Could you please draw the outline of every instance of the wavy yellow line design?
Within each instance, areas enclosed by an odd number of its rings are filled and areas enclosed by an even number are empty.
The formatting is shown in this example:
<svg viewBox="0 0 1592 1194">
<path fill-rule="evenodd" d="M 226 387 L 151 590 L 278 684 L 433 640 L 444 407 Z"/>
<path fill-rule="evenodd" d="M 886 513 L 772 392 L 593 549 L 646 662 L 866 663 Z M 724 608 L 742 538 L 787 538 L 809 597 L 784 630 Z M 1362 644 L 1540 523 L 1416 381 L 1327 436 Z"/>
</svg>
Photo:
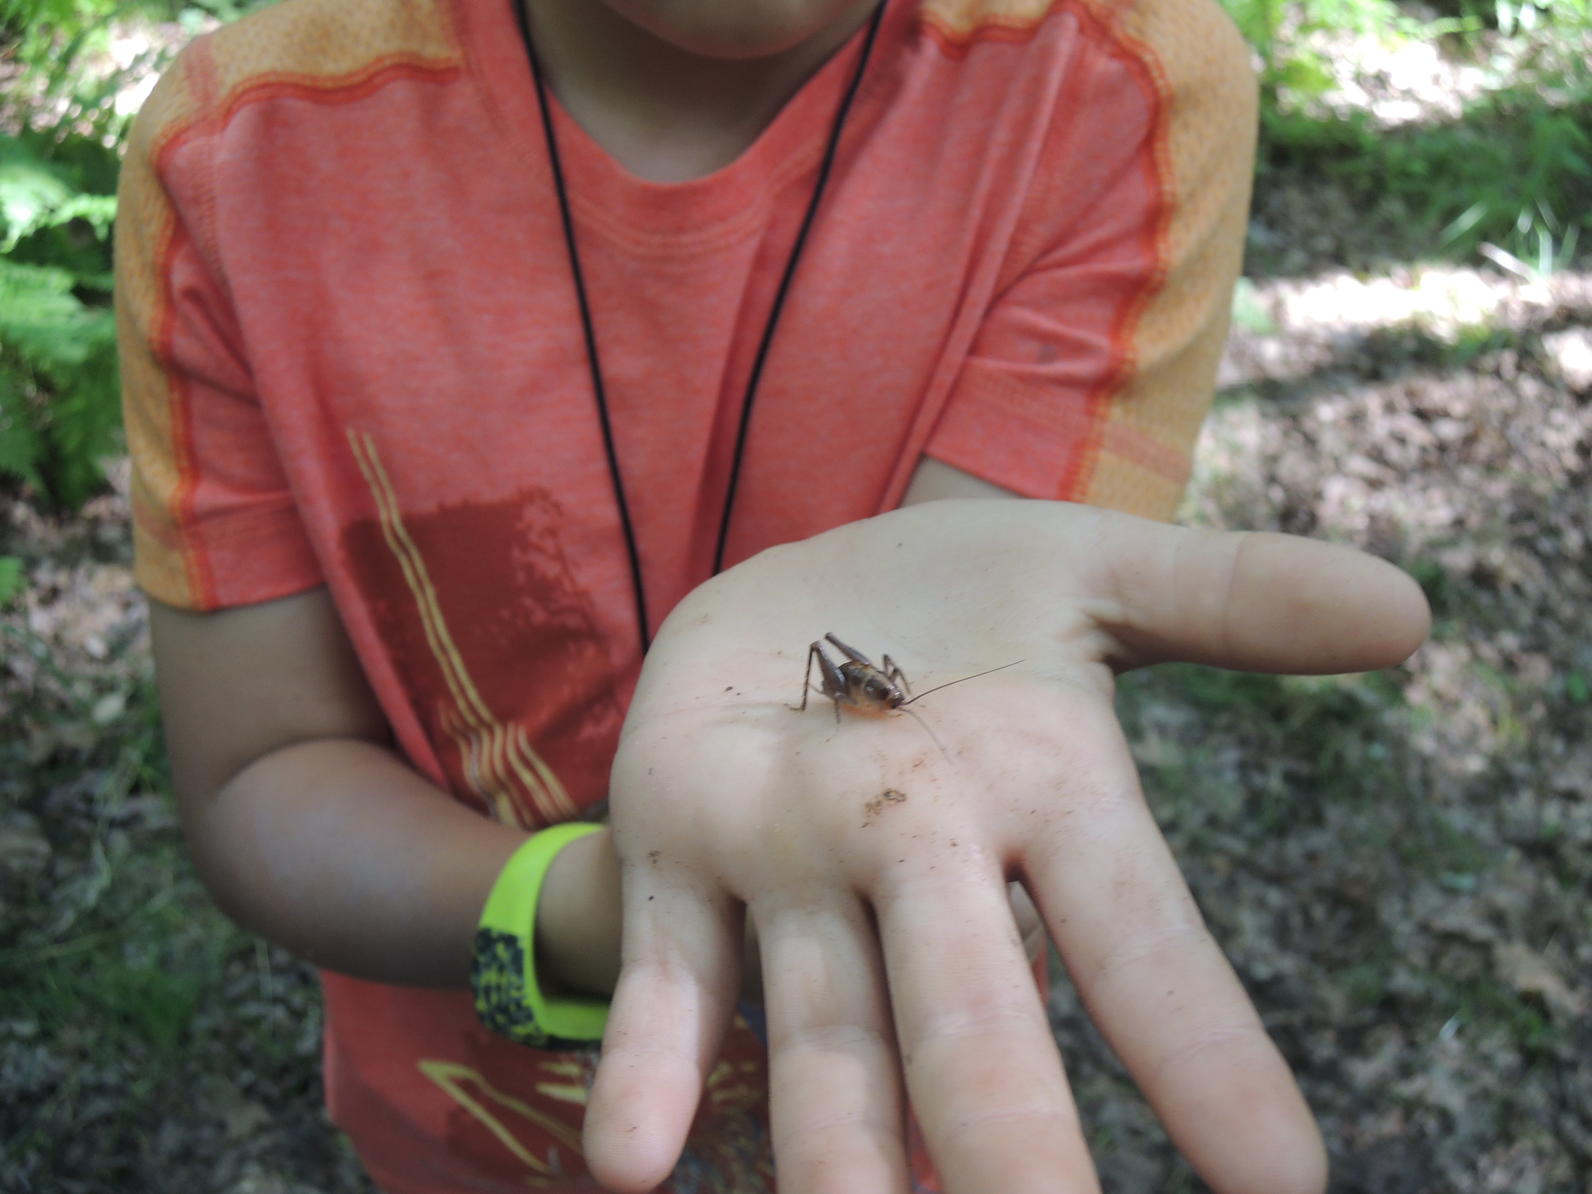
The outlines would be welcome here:
<svg viewBox="0 0 1592 1194">
<path fill-rule="evenodd" d="M 589 1092 L 586 1086 L 580 1083 L 561 1084 L 557 1083 L 538 1083 L 536 1088 L 539 1093 L 574 1105 L 585 1106 L 589 1098 Z"/>
<path fill-rule="evenodd" d="M 441 719 L 443 727 L 458 749 L 465 781 L 472 790 L 490 802 L 494 817 L 502 823 L 528 828 L 520 811 L 506 785 L 494 783 L 490 777 L 496 773 L 487 756 L 489 749 L 482 734 L 467 724 L 464 718 L 454 708 L 444 708 Z"/>
<path fill-rule="evenodd" d="M 567 1180 L 567 1176 L 533 1153 L 489 1103 L 528 1122 L 564 1145 L 576 1156 L 580 1155 L 580 1133 L 569 1125 L 496 1088 L 478 1072 L 463 1064 L 439 1059 L 420 1059 L 417 1064 L 421 1072 L 481 1123 L 520 1161 L 531 1171 L 525 1179 L 530 1186 L 548 1186 Z M 481 1098 L 466 1088 L 466 1083 L 478 1088 Z"/>
<path fill-rule="evenodd" d="M 565 820 L 577 814 L 575 806 L 552 769 L 538 756 L 522 726 L 506 727 L 493 716 L 468 672 L 447 625 L 423 557 L 403 523 L 393 488 L 370 436 L 350 429 L 347 433 L 353 454 L 376 504 L 382 534 L 399 565 L 416 604 L 425 636 L 454 703 L 443 711 L 444 728 L 459 749 L 467 783 L 502 822 L 524 828 Z M 515 798 L 517 788 L 530 800 L 532 816 L 528 817 Z"/>
</svg>

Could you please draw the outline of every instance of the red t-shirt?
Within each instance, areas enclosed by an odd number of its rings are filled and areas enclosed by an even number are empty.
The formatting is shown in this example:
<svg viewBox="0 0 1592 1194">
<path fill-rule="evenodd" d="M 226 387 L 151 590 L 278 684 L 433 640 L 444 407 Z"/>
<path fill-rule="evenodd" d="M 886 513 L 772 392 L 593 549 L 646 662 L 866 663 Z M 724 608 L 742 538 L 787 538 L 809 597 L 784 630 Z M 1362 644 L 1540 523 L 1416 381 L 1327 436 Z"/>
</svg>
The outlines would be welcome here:
<svg viewBox="0 0 1592 1194">
<path fill-rule="evenodd" d="M 215 610 L 327 585 L 405 757 L 456 799 L 527 829 L 570 818 L 602 797 L 618 728 L 640 665 L 632 593 L 537 106 L 510 0 L 285 0 L 189 46 L 139 116 L 124 172 L 117 256 L 138 581 L 154 599 L 194 610 Z M 762 379 L 736 499 L 728 561 L 892 508 L 924 454 L 1030 496 L 1078 500 L 1165 518 L 1176 504 L 1213 381 L 1242 243 L 1253 150 L 1255 89 L 1246 49 L 1212 0 L 890 0 Z M 709 571 L 746 378 L 836 110 L 861 48 L 861 33 L 808 81 L 738 160 L 705 178 L 666 186 L 634 178 L 553 106 L 617 444 L 655 625 Z M 594 1190 L 578 1151 L 590 1058 L 513 1047 L 477 1027 L 467 993 L 401 989 L 325 975 L 331 1110 L 390 1194 L 525 1189 Z M 769 1184 L 762 1047 L 744 1023 L 733 1034 L 672 1191 L 763 1189 Z"/>
</svg>

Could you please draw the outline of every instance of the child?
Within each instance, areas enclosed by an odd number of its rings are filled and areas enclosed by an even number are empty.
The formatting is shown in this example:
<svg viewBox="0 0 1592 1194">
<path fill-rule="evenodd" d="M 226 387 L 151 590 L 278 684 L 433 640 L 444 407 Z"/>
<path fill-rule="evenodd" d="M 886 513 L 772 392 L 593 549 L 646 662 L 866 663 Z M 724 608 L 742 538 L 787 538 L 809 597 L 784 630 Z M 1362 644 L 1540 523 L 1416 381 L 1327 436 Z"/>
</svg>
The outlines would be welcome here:
<svg viewBox="0 0 1592 1194">
<path fill-rule="evenodd" d="M 124 172 L 117 258 L 138 577 L 147 594 L 176 786 L 197 865 L 224 910 L 324 968 L 327 1098 L 378 1185 L 389 1194 L 525 1189 L 772 1190 L 768 1091 L 785 1190 L 936 1187 L 924 1150 L 904 1138 L 901 1075 L 949 1190 L 1087 1185 L 1088 1165 L 1030 983 L 1009 1009 L 1023 1031 L 982 1040 L 990 1061 L 1030 1054 L 1037 1068 L 998 1098 L 966 1077 L 966 1048 L 931 1067 L 913 1041 L 955 1037 L 925 993 L 945 955 L 908 949 L 928 931 L 834 894 L 853 880 L 806 865 L 865 841 L 910 869 L 978 844 L 998 887 L 1022 872 L 1068 955 L 1067 916 L 1182 887 L 1146 817 L 1117 839 L 1145 868 L 1075 892 L 971 810 L 949 767 L 1035 708 L 1057 716 L 1084 674 L 1091 740 L 1113 741 L 1098 677 L 1175 651 L 1247 666 L 1370 666 L 1409 650 L 1420 618 L 1408 591 L 1364 561 L 1257 547 L 1231 574 L 1235 601 L 1305 603 L 1307 586 L 1344 596 L 1346 612 L 1282 634 L 1258 617 L 1215 643 L 1170 603 L 1118 621 L 1113 658 L 1054 658 L 1059 631 L 1011 595 L 1098 620 L 1110 577 L 1155 575 L 1169 534 L 1067 505 L 937 502 L 1009 493 L 1169 515 L 1211 387 L 1242 240 L 1254 135 L 1254 90 L 1244 49 L 1211 0 L 283 0 L 189 47 L 139 117 Z M 1222 1188 L 1315 1189 L 1320 1144 L 1285 1070 L 1209 941 L 1171 960 L 1194 983 L 1183 1016 L 1124 997 L 1117 1038 L 1138 1073 L 1159 1066 L 1131 1041 L 1237 1040 L 1243 1071 L 1215 1081 L 1197 1064 L 1146 1082 L 1186 1152 Z M 945 678 L 1027 656 L 1029 664 L 943 693 L 936 755 L 885 722 L 788 712 L 807 643 L 827 631 Z M 971 965 L 944 987 L 975 1003 L 1023 966 L 1008 914 L 983 886 L 937 906 L 942 925 L 977 904 Z M 750 1004 L 729 1028 L 741 905 L 763 939 L 773 1073 Z M 814 754 L 890 739 L 863 789 L 831 792 L 795 759 L 814 733 Z M 606 797 L 620 729 L 639 679 L 646 697 L 614 779 L 614 826 L 539 832 L 589 817 Z M 618 975 L 623 923 L 627 969 L 595 1092 L 593 1041 Z M 1218 594 L 1234 550 L 1203 540 L 1187 556 Z M 978 773 L 1054 758 L 1024 739 Z M 641 670 L 647 642 L 688 593 L 696 622 L 671 621 Z M 912 799 L 911 767 L 925 767 L 945 799 Z"/>
</svg>

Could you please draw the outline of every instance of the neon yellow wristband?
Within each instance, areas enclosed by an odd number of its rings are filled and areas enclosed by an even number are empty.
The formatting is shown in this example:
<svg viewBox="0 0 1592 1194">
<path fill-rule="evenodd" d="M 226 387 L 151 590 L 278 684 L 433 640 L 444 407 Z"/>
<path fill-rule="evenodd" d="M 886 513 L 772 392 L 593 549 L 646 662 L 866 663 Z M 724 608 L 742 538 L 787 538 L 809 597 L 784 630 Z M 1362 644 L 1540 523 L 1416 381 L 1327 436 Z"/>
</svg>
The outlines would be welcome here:
<svg viewBox="0 0 1592 1194">
<path fill-rule="evenodd" d="M 601 1040 L 610 1004 L 602 999 L 545 993 L 536 976 L 535 923 L 540 890 L 556 854 L 575 839 L 600 831 L 604 826 L 588 822 L 569 822 L 538 831 L 512 855 L 495 881 L 482 913 L 476 935 L 471 981 L 477 1015 L 489 1029 L 521 1044 L 544 1049 L 587 1047 Z"/>
</svg>

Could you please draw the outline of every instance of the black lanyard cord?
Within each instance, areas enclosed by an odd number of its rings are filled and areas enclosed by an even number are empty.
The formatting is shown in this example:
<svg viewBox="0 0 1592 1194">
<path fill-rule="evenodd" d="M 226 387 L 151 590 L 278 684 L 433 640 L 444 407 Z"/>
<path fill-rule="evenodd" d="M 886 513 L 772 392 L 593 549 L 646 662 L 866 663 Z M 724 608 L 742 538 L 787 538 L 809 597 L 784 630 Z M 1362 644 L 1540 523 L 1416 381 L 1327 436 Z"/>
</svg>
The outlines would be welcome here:
<svg viewBox="0 0 1592 1194">
<path fill-rule="evenodd" d="M 871 18 L 858 62 L 836 114 L 811 197 L 778 287 L 750 373 L 739 422 L 723 511 L 713 562 L 713 575 L 722 571 L 734 500 L 736 495 L 755 397 L 783 307 L 836 157 L 842 129 L 859 88 L 876 38 L 885 4 L 881 2 L 876 7 Z"/>
<path fill-rule="evenodd" d="M 590 374 L 609 473 L 627 550 L 641 648 L 644 655 L 650 641 L 639 552 L 621 476 L 598 355 L 594 326 L 579 258 L 564 177 L 539 63 L 531 36 L 526 9 L 527 0 L 514 0 L 538 96 L 538 104 L 579 311 Z"/>
<path fill-rule="evenodd" d="M 642 654 L 651 644 L 639 551 L 623 483 L 602 376 L 594 325 L 582 271 L 563 169 L 539 61 L 530 30 L 526 0 L 515 0 L 515 9 L 537 93 L 542 126 L 579 310 L 594 398 L 596 402 L 606 458 L 627 551 Z M 782 275 L 753 362 L 742 403 L 712 568 L 715 576 L 722 568 L 754 403 L 778 321 L 836 158 L 841 133 L 869 61 L 887 0 L 880 0 L 873 11 L 856 67 L 836 113 L 809 202 Z"/>
</svg>

